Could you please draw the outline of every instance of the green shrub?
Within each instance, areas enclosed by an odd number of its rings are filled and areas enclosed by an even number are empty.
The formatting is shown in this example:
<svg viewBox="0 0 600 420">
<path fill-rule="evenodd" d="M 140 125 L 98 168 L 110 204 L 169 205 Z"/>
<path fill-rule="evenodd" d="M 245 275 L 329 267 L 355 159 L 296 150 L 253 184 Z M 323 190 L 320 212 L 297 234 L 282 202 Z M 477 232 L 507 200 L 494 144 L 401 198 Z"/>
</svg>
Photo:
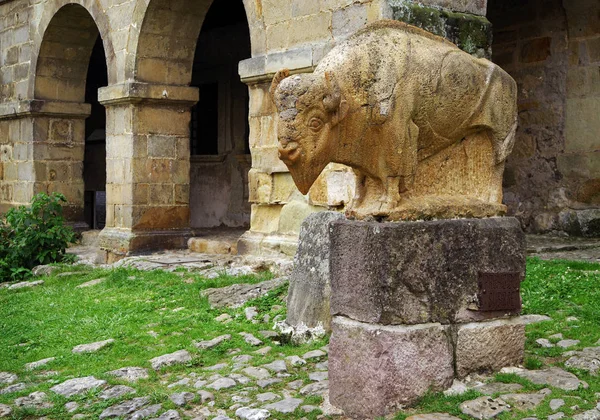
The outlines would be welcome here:
<svg viewBox="0 0 600 420">
<path fill-rule="evenodd" d="M 64 261 L 66 247 L 75 240 L 75 234 L 71 227 L 64 225 L 62 203 L 67 202 L 63 194 L 53 193 L 49 195 L 41 193 L 34 197 L 29 207 L 23 206 L 9 210 L 0 222 L 0 282 L 20 279 L 29 275 L 32 268 L 38 265 Z"/>
</svg>

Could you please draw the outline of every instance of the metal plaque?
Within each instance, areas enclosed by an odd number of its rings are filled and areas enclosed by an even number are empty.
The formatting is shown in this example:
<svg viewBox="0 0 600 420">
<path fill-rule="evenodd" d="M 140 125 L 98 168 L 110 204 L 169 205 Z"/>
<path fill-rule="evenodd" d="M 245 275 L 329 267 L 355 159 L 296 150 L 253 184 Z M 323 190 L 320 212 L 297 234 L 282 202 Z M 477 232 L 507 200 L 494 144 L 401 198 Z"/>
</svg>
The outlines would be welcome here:
<svg viewBox="0 0 600 420">
<path fill-rule="evenodd" d="M 486 273 L 480 272 L 478 281 L 479 291 L 478 297 L 479 301 L 479 309 L 482 311 L 517 311 L 521 310 L 521 300 L 520 293 L 521 273 Z"/>
</svg>

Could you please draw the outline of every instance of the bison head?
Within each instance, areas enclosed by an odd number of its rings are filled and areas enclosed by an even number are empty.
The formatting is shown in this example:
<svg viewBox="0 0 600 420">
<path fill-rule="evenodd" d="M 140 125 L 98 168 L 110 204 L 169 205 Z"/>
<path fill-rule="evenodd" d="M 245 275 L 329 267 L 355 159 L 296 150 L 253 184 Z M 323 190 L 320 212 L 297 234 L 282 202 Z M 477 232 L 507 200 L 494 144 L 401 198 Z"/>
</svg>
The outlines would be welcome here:
<svg viewBox="0 0 600 420">
<path fill-rule="evenodd" d="M 271 94 L 279 113 L 278 125 L 279 157 L 287 166 L 296 185 L 302 194 L 307 194 L 310 188 L 327 164 L 331 162 L 334 157 L 338 143 L 338 131 L 337 126 L 347 113 L 348 107 L 346 102 L 342 97 L 340 88 L 334 77 L 329 72 L 323 75 L 305 74 L 290 76 L 288 70 L 282 70 L 276 74 L 271 87 Z"/>
</svg>

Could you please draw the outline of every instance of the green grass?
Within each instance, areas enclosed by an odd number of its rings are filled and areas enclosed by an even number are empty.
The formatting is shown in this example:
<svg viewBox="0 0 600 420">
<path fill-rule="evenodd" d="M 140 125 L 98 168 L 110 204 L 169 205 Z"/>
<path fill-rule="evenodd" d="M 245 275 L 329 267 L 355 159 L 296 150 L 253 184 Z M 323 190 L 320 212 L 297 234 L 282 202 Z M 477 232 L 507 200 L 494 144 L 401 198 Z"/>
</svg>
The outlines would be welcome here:
<svg viewBox="0 0 600 420">
<path fill-rule="evenodd" d="M 17 397 L 24 396 L 36 390 L 45 391 L 55 403 L 55 408 L 38 412 L 58 419 L 72 417 L 62 409 L 67 400 L 47 391 L 51 386 L 70 378 L 92 375 L 113 384 L 128 384 L 105 374 L 111 370 L 129 366 L 151 367 L 148 361 L 154 357 L 184 349 L 193 354 L 193 361 L 186 365 L 170 367 L 158 372 L 151 371 L 151 377 L 134 385 L 138 396 L 149 395 L 166 409 L 175 407 L 168 399 L 168 395 L 190 389 L 168 389 L 167 384 L 177 381 L 179 374 L 195 372 L 209 376 L 202 368 L 232 359 L 229 350 L 240 349 L 240 354 L 250 354 L 259 348 L 247 345 L 238 332 L 250 332 L 275 349 L 267 356 L 254 355 L 253 364 L 260 365 L 291 354 L 299 354 L 326 345 L 326 340 L 301 347 L 286 345 L 279 346 L 260 336 L 259 331 L 271 329 L 272 322 L 254 324 L 244 318 L 243 309 L 211 309 L 206 298 L 200 298 L 200 290 L 215 287 L 221 287 L 236 283 L 255 283 L 272 278 L 270 272 L 252 276 L 230 277 L 225 275 L 209 280 L 196 275 L 158 271 L 147 272 L 125 269 L 89 271 L 83 268 L 65 267 L 60 271 L 78 273 L 67 277 L 46 277 L 44 286 L 30 289 L 12 290 L 0 289 L 0 371 L 10 371 L 19 375 L 19 382 L 36 384 L 21 392 L 0 396 L 0 403 L 9 404 Z M 277 315 L 285 313 L 283 297 L 288 290 L 285 286 L 247 304 L 259 308 L 259 320 L 267 313 L 271 320 Z M 72 354 L 71 349 L 76 345 L 104 340 L 114 338 L 116 342 L 94 354 Z M 119 401 L 106 402 L 93 398 L 98 392 L 74 400 L 85 401 L 92 398 L 93 404 L 76 412 L 90 415 L 94 419 L 105 408 Z M 231 334 L 232 339 L 210 350 L 198 350 L 192 342 L 210 339 L 223 334 Z M 32 372 L 25 371 L 24 364 L 49 357 L 57 358 L 45 367 Z M 98 278 L 107 278 L 100 285 L 78 289 L 77 285 Z M 215 321 L 216 316 L 226 312 L 234 318 L 228 325 Z M 215 407 L 226 408 L 234 403 L 217 398 Z M 32 410 L 16 411 L 16 418 L 26 418 Z M 41 373 L 48 370 L 57 372 L 56 376 L 44 377 Z M 275 392 L 284 384 L 267 389 Z M 272 310 L 273 305 L 280 305 L 280 309 Z M 316 417 L 314 412 L 309 418 Z"/>
<path fill-rule="evenodd" d="M 244 309 L 211 309 L 206 299 L 199 296 L 205 288 L 221 287 L 236 283 L 254 283 L 272 278 L 269 273 L 235 278 L 223 276 L 211 280 L 179 271 L 174 273 L 160 271 L 144 272 L 128 269 L 104 270 L 63 266 L 60 271 L 78 273 L 67 277 L 52 276 L 44 278 L 45 284 L 39 288 L 14 290 L 0 289 L 0 370 L 18 373 L 19 381 L 33 385 L 21 392 L 0 396 L 0 403 L 11 404 L 15 398 L 37 391 L 45 391 L 56 406 L 48 411 L 14 410 L 14 419 L 23 419 L 44 415 L 51 419 L 67 419 L 80 412 L 96 419 L 103 409 L 120 400 L 102 401 L 97 398 L 98 391 L 75 398 L 82 405 L 74 414 L 67 414 L 63 407 L 67 400 L 47 390 L 55 384 L 70 378 L 92 375 L 113 384 L 125 383 L 104 374 L 108 371 L 128 366 L 150 367 L 148 361 L 153 357 L 183 349 L 193 354 L 193 361 L 186 365 L 169 367 L 158 372 L 150 371 L 150 378 L 133 385 L 139 396 L 148 395 L 165 410 L 176 407 L 167 399 L 173 392 L 194 391 L 189 387 L 168 389 L 167 385 L 193 372 L 206 378 L 215 372 L 204 372 L 204 367 L 231 360 L 232 349 L 240 349 L 239 354 L 253 354 L 252 365 L 258 366 L 292 354 L 299 355 L 327 344 L 327 339 L 299 347 L 286 344 L 278 345 L 260 336 L 259 331 L 270 329 L 275 315 L 285 316 L 285 286 L 247 304 L 258 308 L 260 321 L 268 313 L 271 322 L 254 324 L 244 318 Z M 576 350 L 595 345 L 600 338 L 600 264 L 530 259 L 527 266 L 527 276 L 522 286 L 524 313 L 548 314 L 553 320 L 528 326 L 525 365 L 532 370 L 555 365 L 563 367 L 562 349 L 538 347 L 535 339 L 562 332 L 564 338 L 581 340 L 580 345 L 568 350 Z M 519 419 L 534 415 L 544 419 L 551 413 L 548 404 L 551 398 L 563 398 L 568 403 L 560 409 L 569 417 L 576 413 L 568 407 L 579 405 L 579 411 L 593 408 L 598 399 L 594 394 L 600 392 L 600 378 L 574 371 L 590 388 L 569 392 L 555 389 L 534 412 L 513 412 L 500 415 L 498 419 Z M 400 413 L 394 418 L 401 420 L 415 413 L 446 412 L 463 419 L 469 418 L 460 412 L 459 403 L 481 396 L 475 390 L 466 394 L 449 397 L 432 393 L 425 396 L 417 406 Z M 112 345 L 94 354 L 75 355 L 70 352 L 75 345 L 109 339 L 117 340 Z M 251 353 L 258 349 L 245 343 L 239 332 L 251 332 L 273 348 L 269 354 L 262 356 Z M 232 340 L 210 350 L 199 350 L 193 345 L 194 341 L 210 339 L 223 334 L 232 334 Z M 535 392 L 544 388 L 511 374 L 497 374 L 494 379 L 500 382 L 523 384 L 525 392 Z M 48 357 L 58 358 L 47 366 L 32 372 L 25 371 L 24 364 Z M 306 385 L 313 364 L 294 370 L 291 380 L 302 379 Z M 233 404 L 225 393 L 216 392 L 215 408 L 227 409 Z M 275 416 L 279 419 L 307 418 L 314 420 L 321 412 L 306 414 L 298 410 L 292 414 Z M 77 289 L 77 285 L 104 276 L 105 282 L 89 288 Z M 266 389 L 251 391 L 249 396 L 268 391 L 280 393 L 285 386 L 281 383 Z M 233 321 L 227 324 L 218 323 L 214 318 L 223 313 L 231 314 Z M 304 404 L 319 405 L 322 397 L 306 397 Z M 56 376 L 44 376 L 44 371 L 56 371 Z M 232 371 L 230 367 L 219 373 L 226 375 Z M 567 321 L 574 316 L 577 321 Z"/>
</svg>

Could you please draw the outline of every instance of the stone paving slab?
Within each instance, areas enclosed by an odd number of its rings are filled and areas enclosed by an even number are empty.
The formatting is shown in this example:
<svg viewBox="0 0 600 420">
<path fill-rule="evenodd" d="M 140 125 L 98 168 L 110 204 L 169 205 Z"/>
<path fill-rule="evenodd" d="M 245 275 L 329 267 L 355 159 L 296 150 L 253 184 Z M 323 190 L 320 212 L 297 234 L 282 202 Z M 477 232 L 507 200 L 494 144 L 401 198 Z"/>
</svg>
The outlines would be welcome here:
<svg viewBox="0 0 600 420">
<path fill-rule="evenodd" d="M 62 383 L 51 388 L 50 389 L 54 392 L 68 398 L 76 395 L 80 395 L 85 393 L 91 390 L 105 385 L 107 381 L 99 380 L 92 376 L 87 376 L 89 377 L 77 378 L 68 380 Z"/>
<path fill-rule="evenodd" d="M 600 238 L 581 238 L 565 236 L 533 235 L 527 235 L 526 239 L 528 255 L 538 257 L 544 260 L 558 259 L 569 260 L 576 260 L 594 262 L 600 262 Z"/>
</svg>

